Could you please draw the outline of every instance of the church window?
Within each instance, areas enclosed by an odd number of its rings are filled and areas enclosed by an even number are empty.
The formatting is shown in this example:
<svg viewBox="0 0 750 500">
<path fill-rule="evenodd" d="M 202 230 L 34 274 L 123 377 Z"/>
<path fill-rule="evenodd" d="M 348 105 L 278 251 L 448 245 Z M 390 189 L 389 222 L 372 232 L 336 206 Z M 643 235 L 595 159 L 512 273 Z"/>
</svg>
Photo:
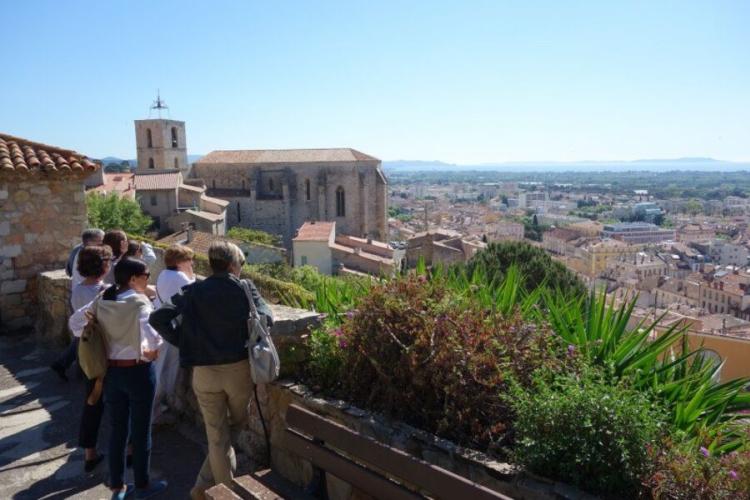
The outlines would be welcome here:
<svg viewBox="0 0 750 500">
<path fill-rule="evenodd" d="M 336 217 L 345 217 L 345 193 L 343 187 L 339 186 L 336 191 Z"/>
<path fill-rule="evenodd" d="M 240 202 L 237 202 L 236 206 L 237 214 L 237 218 L 238 222 L 241 222 L 241 209 Z"/>
<path fill-rule="evenodd" d="M 246 187 L 245 184 L 245 180 L 242 180 L 242 190 L 244 191 Z"/>
<path fill-rule="evenodd" d="M 305 183 L 306 197 L 306 201 L 310 201 L 311 197 L 311 189 L 310 180 L 306 178 Z"/>
<path fill-rule="evenodd" d="M 153 148 L 152 133 L 150 129 L 147 129 L 147 147 L 149 148 Z"/>
<path fill-rule="evenodd" d="M 270 179 L 269 180 L 269 191 L 273 192 L 274 190 L 274 183 L 272 178 Z"/>
<path fill-rule="evenodd" d="M 215 189 L 216 189 L 216 183 L 215 179 L 213 180 L 212 181 L 212 188 Z"/>
<path fill-rule="evenodd" d="M 153 158 L 149 158 L 149 162 L 148 163 L 149 169 L 154 169 L 155 167 Z"/>
<path fill-rule="evenodd" d="M 157 201 L 157 196 L 154 194 L 153 193 L 150 197 L 150 202 L 151 206 L 156 206 L 158 202 Z"/>
<path fill-rule="evenodd" d="M 178 146 L 177 131 L 176 127 L 172 127 L 171 130 L 171 134 L 172 148 L 177 148 Z"/>
<path fill-rule="evenodd" d="M 179 162 L 177 158 L 175 158 L 174 161 L 174 167 L 175 169 L 179 169 Z"/>
</svg>

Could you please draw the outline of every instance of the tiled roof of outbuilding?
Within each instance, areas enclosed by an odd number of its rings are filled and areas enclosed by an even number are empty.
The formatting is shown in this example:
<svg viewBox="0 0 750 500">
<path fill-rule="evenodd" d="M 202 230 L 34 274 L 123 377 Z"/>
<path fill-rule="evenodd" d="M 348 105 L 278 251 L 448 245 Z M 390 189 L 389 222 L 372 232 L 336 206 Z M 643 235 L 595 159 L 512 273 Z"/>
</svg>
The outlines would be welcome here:
<svg viewBox="0 0 750 500">
<path fill-rule="evenodd" d="M 31 141 L 5 134 L 0 133 L 0 176 L 21 176 L 38 175 L 53 176 L 86 175 L 96 171 L 101 167 L 85 156 L 74 151 Z"/>
<path fill-rule="evenodd" d="M 182 180 L 180 172 L 169 172 L 165 173 L 135 173 L 135 183 L 136 191 L 161 190 L 171 190 L 175 189 L 181 184 Z"/>
</svg>

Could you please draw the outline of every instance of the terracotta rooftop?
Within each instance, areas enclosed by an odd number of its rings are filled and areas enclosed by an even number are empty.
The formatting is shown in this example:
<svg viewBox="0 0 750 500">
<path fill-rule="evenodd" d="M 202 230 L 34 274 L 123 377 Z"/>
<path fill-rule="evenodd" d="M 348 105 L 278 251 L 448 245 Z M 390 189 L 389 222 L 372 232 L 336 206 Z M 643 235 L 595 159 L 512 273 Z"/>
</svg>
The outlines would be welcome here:
<svg viewBox="0 0 750 500">
<path fill-rule="evenodd" d="M 226 241 L 241 245 L 241 242 L 222 236 L 200 231 L 193 230 L 192 233 L 191 241 L 187 242 L 188 236 L 188 231 L 181 231 L 167 236 L 157 241 L 166 245 L 177 244 L 182 244 L 189 247 L 195 252 L 202 255 L 207 256 L 210 245 L 216 241 Z"/>
<path fill-rule="evenodd" d="M 294 149 L 272 150 L 224 150 L 214 151 L 203 157 L 195 163 L 202 164 L 225 163 L 253 163 L 257 164 L 278 163 L 318 163 L 341 162 L 372 161 L 379 161 L 378 159 L 350 148 L 333 148 L 329 149 Z"/>
<path fill-rule="evenodd" d="M 169 190 L 176 189 L 181 183 L 181 174 L 178 172 L 171 172 L 167 173 L 145 174 L 135 174 L 135 182 L 136 190 Z"/>
<path fill-rule="evenodd" d="M 91 189 L 102 193 L 117 193 L 121 196 L 132 198 L 135 198 L 134 180 L 134 174 L 130 173 L 104 173 L 104 184 Z"/>
<path fill-rule="evenodd" d="M 74 175 L 84 176 L 97 171 L 100 167 L 86 156 L 71 150 L 64 149 L 35 142 L 5 134 L 0 133 L 0 176 L 19 176 L 40 175 L 60 177 Z"/>
<path fill-rule="evenodd" d="M 299 229 L 297 235 L 292 241 L 328 241 L 332 232 L 335 233 L 335 222 L 327 222 L 315 221 L 313 222 L 305 222 Z"/>
</svg>

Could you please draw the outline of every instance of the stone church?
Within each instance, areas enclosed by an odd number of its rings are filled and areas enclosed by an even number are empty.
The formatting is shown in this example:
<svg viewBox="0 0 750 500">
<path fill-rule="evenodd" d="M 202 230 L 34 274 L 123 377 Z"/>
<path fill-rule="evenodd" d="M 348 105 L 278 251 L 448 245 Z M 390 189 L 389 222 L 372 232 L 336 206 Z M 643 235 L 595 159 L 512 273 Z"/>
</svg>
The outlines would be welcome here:
<svg viewBox="0 0 750 500">
<path fill-rule="evenodd" d="M 228 227 L 239 226 L 263 230 L 283 237 L 285 245 L 289 246 L 297 230 L 307 221 L 335 221 L 338 232 L 353 236 L 385 240 L 387 236 L 387 184 L 380 160 L 350 148 L 328 149 L 254 150 L 214 151 L 194 163 L 191 176 L 204 182 L 210 196 L 230 201 L 226 214 Z"/>
</svg>

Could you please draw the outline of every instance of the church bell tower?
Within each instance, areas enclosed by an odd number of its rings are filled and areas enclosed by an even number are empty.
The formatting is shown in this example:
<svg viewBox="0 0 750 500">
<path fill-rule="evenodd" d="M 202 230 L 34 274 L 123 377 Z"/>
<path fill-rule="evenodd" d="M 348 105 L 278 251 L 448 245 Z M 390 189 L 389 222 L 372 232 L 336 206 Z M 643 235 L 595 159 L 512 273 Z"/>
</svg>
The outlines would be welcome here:
<svg viewBox="0 0 750 500">
<path fill-rule="evenodd" d="M 186 143 L 185 122 L 162 118 L 162 111 L 168 111 L 168 107 L 157 92 L 157 98 L 150 108 L 151 112 L 156 111 L 159 118 L 152 118 L 135 121 L 136 144 L 137 150 L 137 166 L 136 173 L 145 174 L 168 171 L 181 171 L 184 178 L 189 175 L 190 165 L 188 164 Z"/>
</svg>

